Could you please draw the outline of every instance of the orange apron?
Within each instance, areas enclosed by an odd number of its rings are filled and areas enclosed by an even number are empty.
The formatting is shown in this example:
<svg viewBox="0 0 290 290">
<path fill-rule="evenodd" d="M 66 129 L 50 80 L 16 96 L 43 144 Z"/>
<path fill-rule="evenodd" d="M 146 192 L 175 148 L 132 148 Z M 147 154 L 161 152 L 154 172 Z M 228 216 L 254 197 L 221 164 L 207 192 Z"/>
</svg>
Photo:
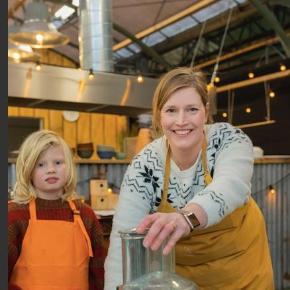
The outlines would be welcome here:
<svg viewBox="0 0 290 290">
<path fill-rule="evenodd" d="M 69 204 L 74 214 L 74 222 L 58 220 L 38 220 L 36 216 L 36 207 L 34 199 L 29 202 L 30 219 L 28 227 L 24 237 L 20 256 L 15 265 L 10 281 L 10 283 L 18 286 L 23 290 L 89 290 L 88 280 L 89 272 L 88 268 L 89 264 L 89 258 L 93 256 L 90 240 L 80 216 L 80 212 L 76 208 L 73 202 L 69 200 Z"/>
<path fill-rule="evenodd" d="M 200 290 L 236 290 L 240 289 L 267 290 L 274 290 L 273 273 L 266 231 L 263 215 L 253 199 L 250 198 L 247 204 L 235 210 L 227 216 L 219 223 L 204 229 L 196 229 L 188 236 L 178 241 L 175 248 L 176 256 L 176 272 L 182 276 L 193 281 L 198 285 Z M 167 200 L 170 171 L 170 148 L 168 147 L 165 169 L 163 193 L 162 200 L 158 210 L 160 212 L 172 212 L 176 211 Z M 205 184 L 208 185 L 212 180 L 207 168 L 206 150 L 207 146 L 205 140 L 202 150 L 202 164 L 204 171 Z"/>
</svg>

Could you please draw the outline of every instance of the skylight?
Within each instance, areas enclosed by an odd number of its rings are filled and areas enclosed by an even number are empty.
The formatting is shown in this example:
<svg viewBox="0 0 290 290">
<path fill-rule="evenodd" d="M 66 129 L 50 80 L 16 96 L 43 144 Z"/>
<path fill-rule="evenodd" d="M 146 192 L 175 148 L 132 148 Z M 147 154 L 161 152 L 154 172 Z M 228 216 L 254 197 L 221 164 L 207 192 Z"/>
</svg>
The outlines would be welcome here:
<svg viewBox="0 0 290 290">
<path fill-rule="evenodd" d="M 148 46 L 152 46 L 156 44 L 165 40 L 167 38 L 163 35 L 158 31 L 157 31 L 142 39 L 142 42 L 146 44 Z"/>
<path fill-rule="evenodd" d="M 170 37 L 188 29 L 197 25 L 198 23 L 191 17 L 186 17 L 179 21 L 164 28 L 160 31 L 163 33 L 167 36 Z"/>
<path fill-rule="evenodd" d="M 59 19 L 65 20 L 72 15 L 75 11 L 76 10 L 66 5 L 65 5 L 60 8 L 60 9 L 56 11 L 54 15 L 57 18 L 61 18 Z"/>
<path fill-rule="evenodd" d="M 123 48 L 115 52 L 118 54 L 118 55 L 124 58 L 125 58 L 129 57 L 133 55 L 133 53 L 128 50 L 129 49 Z"/>
</svg>

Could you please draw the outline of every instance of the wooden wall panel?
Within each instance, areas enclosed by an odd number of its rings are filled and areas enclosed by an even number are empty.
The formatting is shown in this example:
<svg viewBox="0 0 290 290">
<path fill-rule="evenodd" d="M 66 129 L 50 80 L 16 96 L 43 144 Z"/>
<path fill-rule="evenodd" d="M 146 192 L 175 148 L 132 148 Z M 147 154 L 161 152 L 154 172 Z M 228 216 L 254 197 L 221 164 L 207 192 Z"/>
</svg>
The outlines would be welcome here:
<svg viewBox="0 0 290 290">
<path fill-rule="evenodd" d="M 19 108 L 19 116 L 26 117 L 34 117 L 34 109 L 30 108 Z"/>
<path fill-rule="evenodd" d="M 10 107 L 12 106 L 8 107 L 8 116 L 19 116 L 19 108 L 17 107 Z"/>
<path fill-rule="evenodd" d="M 63 121 L 63 136 L 64 140 L 68 143 L 71 148 L 76 148 L 77 140 L 77 123 L 75 122 L 71 122 L 64 120 Z"/>
<path fill-rule="evenodd" d="M 105 135 L 104 128 L 104 116 L 106 115 L 93 113 L 91 115 L 90 113 L 91 132 L 91 139 L 94 144 L 94 153 L 93 158 L 97 158 L 96 154 L 96 145 L 100 145 L 104 144 L 104 133 Z"/>
<path fill-rule="evenodd" d="M 124 116 L 117 116 L 117 129 L 116 129 L 118 137 L 117 138 L 117 150 L 120 151 L 124 151 L 124 146 L 123 142 L 124 138 L 128 136 L 129 134 L 128 118 Z"/>
<path fill-rule="evenodd" d="M 90 114 L 88 113 L 80 113 L 79 118 L 77 121 L 77 143 L 86 143 L 91 142 L 91 138 L 90 119 Z"/>
<path fill-rule="evenodd" d="M 63 137 L 63 121 L 62 111 L 56 110 L 48 110 L 49 112 L 49 129 L 54 131 L 61 135 Z"/>
<path fill-rule="evenodd" d="M 111 146 L 112 146 L 115 148 L 116 148 L 118 143 L 117 140 L 117 125 L 116 116 L 112 115 L 105 115 L 104 118 L 104 144 Z"/>
<path fill-rule="evenodd" d="M 8 107 L 8 116 L 31 117 L 42 118 L 44 121 L 44 128 L 52 130 L 61 135 L 71 148 L 76 148 L 76 143 L 81 143 L 94 142 L 94 154 L 91 159 L 97 159 L 96 150 L 96 145 L 103 144 L 113 146 L 118 151 L 123 150 L 122 145 L 124 137 L 128 136 L 128 118 L 125 116 L 110 115 L 93 113 L 85 113 L 81 112 L 79 119 L 75 122 L 71 122 L 67 121 L 63 118 L 61 110 L 34 109 L 28 108 Z"/>
<path fill-rule="evenodd" d="M 49 129 L 49 114 L 48 110 L 44 109 L 34 109 L 34 117 L 39 118 L 43 119 L 42 120 L 43 129 Z"/>
</svg>

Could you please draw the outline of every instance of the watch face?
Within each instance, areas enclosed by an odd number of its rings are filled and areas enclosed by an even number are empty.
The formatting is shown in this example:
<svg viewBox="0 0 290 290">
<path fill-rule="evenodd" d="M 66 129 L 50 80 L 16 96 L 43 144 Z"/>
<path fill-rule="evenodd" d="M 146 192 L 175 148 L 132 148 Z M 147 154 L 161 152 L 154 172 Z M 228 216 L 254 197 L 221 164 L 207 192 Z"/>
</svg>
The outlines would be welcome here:
<svg viewBox="0 0 290 290">
<path fill-rule="evenodd" d="M 188 215 L 188 217 L 194 228 L 195 227 L 196 227 L 200 225 L 199 221 L 198 220 L 194 214 L 192 213 Z"/>
</svg>

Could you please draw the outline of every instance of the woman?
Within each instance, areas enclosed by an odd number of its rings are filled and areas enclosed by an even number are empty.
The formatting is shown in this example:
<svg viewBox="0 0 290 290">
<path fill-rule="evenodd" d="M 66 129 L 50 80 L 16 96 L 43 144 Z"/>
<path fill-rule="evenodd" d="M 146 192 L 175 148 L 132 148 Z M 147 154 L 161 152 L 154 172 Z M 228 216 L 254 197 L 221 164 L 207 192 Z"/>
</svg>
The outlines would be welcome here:
<svg viewBox="0 0 290 290">
<path fill-rule="evenodd" d="M 153 100 L 153 129 L 162 136 L 145 147 L 133 160 L 126 173 L 122 184 L 119 202 L 114 218 L 109 253 L 105 263 L 105 290 L 114 290 L 117 284 L 122 284 L 121 253 L 118 231 L 136 227 L 138 233 L 143 233 L 149 228 L 144 241 L 144 246 L 156 250 L 166 238 L 170 238 L 162 254 L 167 255 L 176 245 L 176 272 L 181 275 L 194 281 L 202 289 L 227 289 L 231 290 L 242 289 L 274 289 L 271 261 L 263 216 L 250 194 L 253 165 L 253 150 L 251 141 L 243 132 L 227 123 L 206 124 L 209 116 L 209 108 L 206 82 L 202 74 L 190 68 L 177 68 L 164 75 L 156 89 Z"/>
</svg>

